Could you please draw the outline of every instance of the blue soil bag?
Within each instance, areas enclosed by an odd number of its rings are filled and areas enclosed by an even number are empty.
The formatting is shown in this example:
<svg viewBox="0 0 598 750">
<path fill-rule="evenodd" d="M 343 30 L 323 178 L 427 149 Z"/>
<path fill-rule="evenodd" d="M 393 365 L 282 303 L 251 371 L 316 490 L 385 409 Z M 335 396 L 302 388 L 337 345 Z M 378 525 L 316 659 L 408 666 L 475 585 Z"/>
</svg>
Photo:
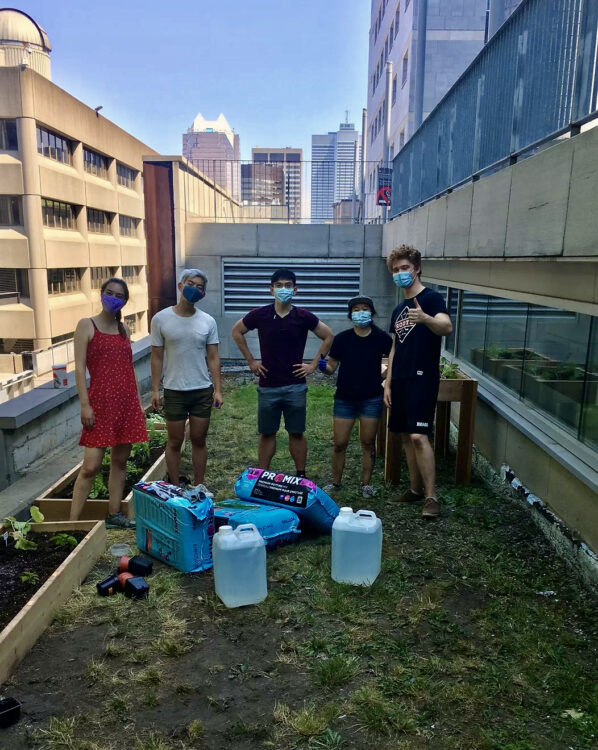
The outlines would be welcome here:
<svg viewBox="0 0 598 750">
<path fill-rule="evenodd" d="M 193 493 L 162 481 L 140 482 L 133 487 L 133 498 L 136 521 L 136 542 L 138 549 L 183 572 L 198 572 L 212 567 L 212 540 L 214 532 L 214 513 L 212 500 L 201 493 Z"/>
<path fill-rule="evenodd" d="M 242 499 L 266 505 L 270 505 L 290 509 L 315 529 L 321 532 L 331 533 L 332 524 L 339 512 L 339 507 L 330 497 L 311 480 L 268 470 L 256 468 L 247 468 L 236 481 L 234 489 L 237 496 Z"/>
<path fill-rule="evenodd" d="M 214 510 L 216 530 L 223 525 L 229 525 L 235 528 L 239 525 L 249 523 L 254 524 L 265 541 L 267 549 L 272 549 L 279 546 L 297 541 L 300 534 L 298 529 L 299 518 L 293 511 L 272 506 L 268 506 L 235 498 L 215 501 Z"/>
</svg>

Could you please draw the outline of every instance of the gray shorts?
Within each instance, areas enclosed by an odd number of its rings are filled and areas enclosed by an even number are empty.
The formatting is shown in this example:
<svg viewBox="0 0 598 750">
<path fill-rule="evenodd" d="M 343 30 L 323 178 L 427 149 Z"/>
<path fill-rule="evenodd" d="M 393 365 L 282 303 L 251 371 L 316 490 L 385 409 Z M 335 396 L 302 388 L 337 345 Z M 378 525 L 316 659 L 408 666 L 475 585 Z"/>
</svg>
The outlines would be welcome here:
<svg viewBox="0 0 598 750">
<path fill-rule="evenodd" d="M 306 401 L 307 385 L 303 384 L 278 387 L 258 387 L 258 432 L 263 435 L 275 434 L 279 431 L 281 414 L 284 414 L 285 430 L 293 434 L 301 434 L 305 432 L 306 426 Z"/>
</svg>

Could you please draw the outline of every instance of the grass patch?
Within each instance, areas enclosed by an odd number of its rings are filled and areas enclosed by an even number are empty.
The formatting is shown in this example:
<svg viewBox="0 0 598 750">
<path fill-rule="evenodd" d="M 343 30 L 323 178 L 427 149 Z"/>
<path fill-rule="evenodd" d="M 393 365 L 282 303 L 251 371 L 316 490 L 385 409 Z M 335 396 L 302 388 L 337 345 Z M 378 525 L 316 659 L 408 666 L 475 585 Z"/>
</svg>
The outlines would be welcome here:
<svg viewBox="0 0 598 750">
<path fill-rule="evenodd" d="M 330 689 L 337 688 L 350 682 L 355 678 L 359 671 L 359 662 L 357 658 L 353 656 L 347 656 L 337 655 L 324 660 L 315 667 L 314 672 L 314 681 L 322 687 Z"/>
</svg>

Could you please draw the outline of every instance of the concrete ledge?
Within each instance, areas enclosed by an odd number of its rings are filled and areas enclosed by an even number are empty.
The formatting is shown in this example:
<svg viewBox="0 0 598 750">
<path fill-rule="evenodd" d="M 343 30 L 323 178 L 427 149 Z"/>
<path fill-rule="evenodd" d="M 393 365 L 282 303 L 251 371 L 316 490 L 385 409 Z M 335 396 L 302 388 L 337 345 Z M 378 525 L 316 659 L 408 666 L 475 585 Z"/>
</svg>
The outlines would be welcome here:
<svg viewBox="0 0 598 750">
<path fill-rule="evenodd" d="M 52 382 L 39 387 L 0 405 L 0 430 L 12 430 L 27 424 L 48 411 L 77 397 L 77 393 L 73 371 L 67 375 L 69 385 L 65 388 L 55 389 Z M 133 357 L 133 362 L 149 356 L 151 349 L 149 336 L 132 343 Z"/>
</svg>

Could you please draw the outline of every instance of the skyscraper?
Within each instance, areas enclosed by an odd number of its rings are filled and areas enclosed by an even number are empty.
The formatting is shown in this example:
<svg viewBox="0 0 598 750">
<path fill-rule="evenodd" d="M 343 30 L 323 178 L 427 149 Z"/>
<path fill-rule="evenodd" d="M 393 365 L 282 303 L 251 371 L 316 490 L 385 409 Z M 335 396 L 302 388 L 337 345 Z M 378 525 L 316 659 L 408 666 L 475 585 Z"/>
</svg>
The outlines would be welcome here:
<svg viewBox="0 0 598 750">
<path fill-rule="evenodd" d="M 277 205 L 286 207 L 288 211 L 288 220 L 293 223 L 298 223 L 302 218 L 302 148 L 265 148 L 253 147 L 252 152 L 252 163 L 242 165 L 242 204 L 247 205 Z"/>
<path fill-rule="evenodd" d="M 482 48 L 485 42 L 488 11 L 491 3 L 504 3 L 500 16 L 506 18 L 518 6 L 521 0 L 469 0 L 458 2 L 454 0 L 429 0 L 426 22 L 425 64 L 423 70 L 418 69 L 417 50 L 420 0 L 372 0 L 369 48 L 368 105 L 368 123 L 365 186 L 366 195 L 365 218 L 376 218 L 381 209 L 376 207 L 378 166 L 384 166 L 384 136 L 386 112 L 386 64 L 389 59 L 393 64 L 392 84 L 390 90 L 391 106 L 389 147 L 391 160 L 411 136 L 415 128 L 415 93 L 417 76 L 423 74 L 423 117 L 432 110 Z"/>
<path fill-rule="evenodd" d="M 183 136 L 183 156 L 189 160 L 196 168 L 230 193 L 235 200 L 240 201 L 240 137 L 232 130 L 222 112 L 215 121 L 206 120 L 199 112 L 187 132 Z"/>
<path fill-rule="evenodd" d="M 338 131 L 333 131 L 320 135 L 312 135 L 311 209 L 311 224 L 331 223 L 334 218 L 333 204 L 351 197 L 355 191 L 360 150 L 359 145 L 359 135 L 353 123 L 340 123 Z"/>
</svg>

